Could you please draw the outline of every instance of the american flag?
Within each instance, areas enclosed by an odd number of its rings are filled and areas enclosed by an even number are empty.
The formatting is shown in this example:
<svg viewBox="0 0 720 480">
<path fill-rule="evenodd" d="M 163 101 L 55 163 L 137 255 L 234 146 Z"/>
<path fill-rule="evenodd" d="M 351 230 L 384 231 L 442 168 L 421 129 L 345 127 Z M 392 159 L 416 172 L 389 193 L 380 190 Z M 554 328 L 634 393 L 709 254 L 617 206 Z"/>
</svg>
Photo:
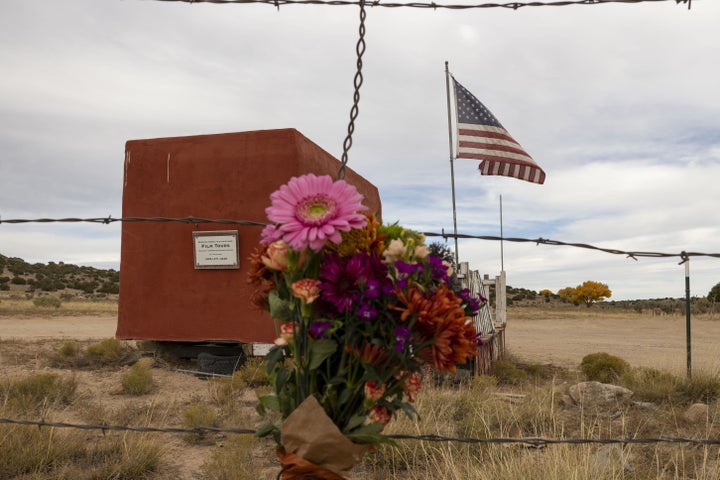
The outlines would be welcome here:
<svg viewBox="0 0 720 480">
<path fill-rule="evenodd" d="M 458 142 L 457 157 L 483 160 L 478 167 L 482 175 L 498 175 L 512 177 L 538 184 L 543 184 L 545 179 L 545 173 L 522 147 L 505 129 L 491 112 L 472 94 L 453 78 L 456 103 L 457 125 L 457 138 Z"/>
</svg>

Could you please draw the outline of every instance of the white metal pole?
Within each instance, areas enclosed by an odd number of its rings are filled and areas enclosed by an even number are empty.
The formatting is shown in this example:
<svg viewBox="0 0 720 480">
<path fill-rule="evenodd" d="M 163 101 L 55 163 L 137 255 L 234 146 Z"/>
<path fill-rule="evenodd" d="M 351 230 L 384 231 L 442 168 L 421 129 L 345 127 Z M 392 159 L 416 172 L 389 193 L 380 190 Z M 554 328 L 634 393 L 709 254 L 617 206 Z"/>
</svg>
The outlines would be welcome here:
<svg viewBox="0 0 720 480">
<path fill-rule="evenodd" d="M 455 195 L 454 172 L 453 138 L 452 133 L 451 101 L 450 98 L 450 75 L 447 61 L 445 61 L 446 87 L 448 118 L 449 145 L 451 177 L 452 202 L 453 212 L 453 227 L 455 251 L 455 260 L 456 266 L 459 266 L 459 257 L 457 231 L 457 220 Z"/>
</svg>

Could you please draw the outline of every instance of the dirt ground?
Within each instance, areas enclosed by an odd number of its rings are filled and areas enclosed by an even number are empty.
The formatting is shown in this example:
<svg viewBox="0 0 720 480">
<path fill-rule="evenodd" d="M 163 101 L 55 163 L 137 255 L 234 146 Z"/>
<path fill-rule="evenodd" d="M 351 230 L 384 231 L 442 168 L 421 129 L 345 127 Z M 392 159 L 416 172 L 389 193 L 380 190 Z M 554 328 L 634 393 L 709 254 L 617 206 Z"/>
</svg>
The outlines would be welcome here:
<svg viewBox="0 0 720 480">
<path fill-rule="evenodd" d="M 538 319 L 532 318 L 514 318 L 511 311 L 505 334 L 507 352 L 524 361 L 538 363 L 549 363 L 560 366 L 577 367 L 585 354 L 603 351 L 622 357 L 634 366 L 648 366 L 684 374 L 687 364 L 686 322 L 685 317 L 671 316 L 658 317 L 644 316 L 575 318 L 563 316 Z M 0 317 L 0 340 L 17 339 L 29 340 L 36 339 L 100 339 L 114 336 L 116 327 L 116 316 L 112 314 L 93 315 L 43 317 L 39 316 Z M 691 319 L 691 361 L 693 370 L 720 372 L 720 320 Z"/>
<path fill-rule="evenodd" d="M 605 352 L 622 357 L 633 366 L 652 367 L 683 375 L 687 370 L 686 318 L 674 316 L 655 317 L 649 316 L 634 316 L 615 318 L 605 318 L 601 316 L 595 318 L 515 319 L 510 316 L 506 329 L 506 348 L 511 354 L 528 362 L 549 363 L 560 366 L 577 367 L 586 354 L 598 352 Z M 720 371 L 720 320 L 691 319 L 690 351 L 692 372 L 716 373 Z"/>
<path fill-rule="evenodd" d="M 521 361 L 576 368 L 585 354 L 602 351 L 623 357 L 633 366 L 650 366 L 684 375 L 686 368 L 685 318 L 676 317 L 650 317 L 634 316 L 575 318 L 566 316 L 534 318 L 516 318 L 510 313 L 505 335 L 507 352 Z M 177 416 L 192 402 L 211 402 L 208 382 L 197 377 L 168 368 L 158 368 L 153 371 L 158 385 L 155 393 L 136 398 L 123 395 L 119 388 L 121 371 L 80 371 L 76 373 L 79 385 L 79 396 L 84 407 L 82 412 L 66 411 L 58 421 L 87 423 L 89 414 L 101 415 L 105 413 L 147 409 L 148 404 L 164 426 L 182 426 L 183 419 Z M 0 316 L 0 366 L 3 377 L 21 376 L 48 369 L 42 352 L 56 352 L 67 339 L 76 339 L 84 343 L 115 336 L 116 315 L 108 313 L 93 315 L 40 316 L 20 315 Z M 698 320 L 692 322 L 692 371 L 720 372 L 720 320 Z M 163 439 L 166 451 L 172 456 L 177 480 L 193 480 L 202 478 L 201 465 L 212 455 L 211 443 L 198 445 L 189 444 L 176 434 Z M 251 393 L 242 401 L 250 412 L 257 398 Z M 213 440 L 222 443 L 222 437 Z"/>
</svg>

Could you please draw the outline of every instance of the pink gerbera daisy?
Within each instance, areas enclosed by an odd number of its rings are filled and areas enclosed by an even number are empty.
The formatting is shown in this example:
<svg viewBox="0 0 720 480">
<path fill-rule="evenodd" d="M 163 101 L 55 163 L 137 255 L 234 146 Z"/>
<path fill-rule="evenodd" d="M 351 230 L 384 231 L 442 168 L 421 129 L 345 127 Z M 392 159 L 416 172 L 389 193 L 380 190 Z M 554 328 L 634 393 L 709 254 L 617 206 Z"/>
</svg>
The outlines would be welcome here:
<svg viewBox="0 0 720 480">
<path fill-rule="evenodd" d="M 361 204 L 363 197 L 354 187 L 343 180 L 333 181 L 329 175 L 317 176 L 313 174 L 307 174 L 302 176 L 293 178 L 270 196 L 271 206 L 266 209 L 267 218 L 274 224 L 266 227 L 262 233 L 263 242 L 267 243 L 281 239 L 288 243 L 294 250 L 302 250 L 308 247 L 315 251 L 320 251 L 328 240 L 338 244 L 342 241 L 341 232 L 362 228 L 366 223 L 366 216 L 360 213 L 368 208 Z"/>
</svg>

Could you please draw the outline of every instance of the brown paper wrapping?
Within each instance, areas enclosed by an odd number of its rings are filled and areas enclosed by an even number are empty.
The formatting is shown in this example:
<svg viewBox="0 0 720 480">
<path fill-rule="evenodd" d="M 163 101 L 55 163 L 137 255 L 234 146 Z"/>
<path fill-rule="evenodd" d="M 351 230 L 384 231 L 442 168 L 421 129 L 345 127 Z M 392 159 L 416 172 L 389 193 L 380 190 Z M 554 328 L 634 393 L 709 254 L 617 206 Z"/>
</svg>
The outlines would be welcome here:
<svg viewBox="0 0 720 480">
<path fill-rule="evenodd" d="M 362 460 L 363 455 L 371 449 L 370 445 L 355 444 L 346 437 L 342 433 L 327 415 L 315 397 L 309 396 L 287 417 L 281 428 L 281 440 L 284 450 L 278 454 L 283 466 L 283 480 L 303 480 L 307 477 L 322 480 L 349 480 L 351 469 Z"/>
</svg>

